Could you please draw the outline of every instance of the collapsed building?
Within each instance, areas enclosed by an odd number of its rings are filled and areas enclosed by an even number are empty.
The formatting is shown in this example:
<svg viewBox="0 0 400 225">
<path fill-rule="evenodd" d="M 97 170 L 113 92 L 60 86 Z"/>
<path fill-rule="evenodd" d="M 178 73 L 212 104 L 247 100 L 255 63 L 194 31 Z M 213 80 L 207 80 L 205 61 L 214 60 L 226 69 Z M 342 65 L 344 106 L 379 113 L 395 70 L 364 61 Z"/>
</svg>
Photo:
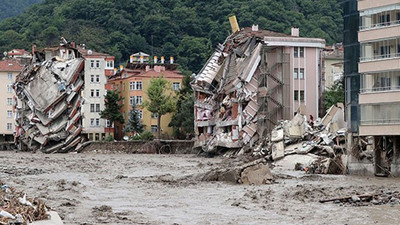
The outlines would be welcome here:
<svg viewBox="0 0 400 225">
<path fill-rule="evenodd" d="M 18 147 L 22 150 L 35 150 L 40 149 L 44 152 L 66 152 L 79 146 L 83 139 L 80 135 L 82 130 L 81 107 L 83 99 L 81 94 L 84 83 L 84 60 L 79 51 L 75 48 L 73 44 L 65 41 L 59 46 L 38 51 L 33 50 L 33 56 L 32 63 L 26 66 L 21 73 L 17 76 L 16 81 L 13 87 L 15 91 L 17 98 L 14 105 L 16 112 L 15 119 L 16 129 L 15 136 Z"/>
<path fill-rule="evenodd" d="M 298 108 L 303 108 L 304 114 L 318 118 L 322 88 L 321 50 L 325 47 L 325 41 L 321 39 L 299 37 L 299 30 L 293 27 L 291 35 L 264 30 L 259 30 L 257 25 L 250 28 L 245 28 L 230 35 L 223 44 L 219 44 L 213 54 L 191 84 L 195 94 L 195 131 L 196 137 L 195 148 L 201 148 L 206 152 L 211 153 L 221 149 L 239 149 L 245 146 L 253 147 L 261 140 L 268 135 L 280 120 L 286 120 L 292 118 Z"/>
</svg>

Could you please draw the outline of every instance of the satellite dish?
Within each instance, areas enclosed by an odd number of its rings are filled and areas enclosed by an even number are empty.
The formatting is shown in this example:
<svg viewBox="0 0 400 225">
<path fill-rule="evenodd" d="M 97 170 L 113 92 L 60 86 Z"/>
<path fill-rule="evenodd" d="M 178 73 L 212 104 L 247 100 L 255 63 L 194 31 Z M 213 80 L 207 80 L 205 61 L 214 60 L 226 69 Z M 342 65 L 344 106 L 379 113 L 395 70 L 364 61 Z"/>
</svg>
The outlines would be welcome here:
<svg viewBox="0 0 400 225">
<path fill-rule="evenodd" d="M 3 54 L 5 57 L 9 54 L 5 51 Z"/>
<path fill-rule="evenodd" d="M 88 55 L 92 55 L 93 53 L 93 51 L 92 50 L 88 50 L 87 54 L 88 52 Z"/>
</svg>

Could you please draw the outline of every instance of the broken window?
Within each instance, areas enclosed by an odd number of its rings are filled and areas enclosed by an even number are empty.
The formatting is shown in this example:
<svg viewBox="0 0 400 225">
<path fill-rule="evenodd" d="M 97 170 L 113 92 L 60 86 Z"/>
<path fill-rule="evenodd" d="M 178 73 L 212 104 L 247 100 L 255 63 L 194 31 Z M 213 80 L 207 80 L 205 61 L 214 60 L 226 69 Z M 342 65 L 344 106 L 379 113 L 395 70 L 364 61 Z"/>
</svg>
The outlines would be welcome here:
<svg viewBox="0 0 400 225">
<path fill-rule="evenodd" d="M 8 73 L 8 80 L 12 80 L 12 73 Z"/>
<path fill-rule="evenodd" d="M 7 130 L 10 131 L 12 130 L 12 123 L 7 123 Z"/>
<path fill-rule="evenodd" d="M 156 133 L 158 129 L 157 130 L 157 125 L 151 125 L 151 131 L 152 133 Z"/>
<path fill-rule="evenodd" d="M 100 112 L 100 104 L 96 104 L 96 112 Z"/>
<path fill-rule="evenodd" d="M 90 104 L 90 112 L 94 112 L 94 108 L 95 108 L 94 104 Z"/>
<path fill-rule="evenodd" d="M 136 82 L 136 90 L 142 90 L 142 82 Z"/>
<path fill-rule="evenodd" d="M 178 91 L 176 90 L 180 90 L 180 83 L 178 82 L 174 82 L 173 85 L 173 90 Z"/>
<path fill-rule="evenodd" d="M 100 140 L 100 136 L 99 133 L 96 133 L 95 136 L 95 140 L 98 141 Z"/>
<path fill-rule="evenodd" d="M 93 133 L 90 133 L 89 136 L 89 140 L 92 141 L 93 139 Z"/>
<path fill-rule="evenodd" d="M 7 117 L 10 118 L 12 117 L 12 111 L 11 110 L 7 110 Z"/>
<path fill-rule="evenodd" d="M 12 98 L 7 98 L 7 105 L 12 105 Z"/>
</svg>

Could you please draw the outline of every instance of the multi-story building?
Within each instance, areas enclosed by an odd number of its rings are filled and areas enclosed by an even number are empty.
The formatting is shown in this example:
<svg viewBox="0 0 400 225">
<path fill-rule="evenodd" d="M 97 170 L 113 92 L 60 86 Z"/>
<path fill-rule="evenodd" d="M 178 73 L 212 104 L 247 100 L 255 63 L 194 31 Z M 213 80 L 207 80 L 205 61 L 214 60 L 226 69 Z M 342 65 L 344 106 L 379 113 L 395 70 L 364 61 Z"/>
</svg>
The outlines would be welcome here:
<svg viewBox="0 0 400 225">
<path fill-rule="evenodd" d="M 109 89 L 114 90 L 118 90 L 123 98 L 124 98 L 122 112 L 126 122 L 128 121 L 129 113 L 132 108 L 132 105 L 135 104 L 141 118 L 144 129 L 153 133 L 156 135 L 157 131 L 157 116 L 150 112 L 142 105 L 144 101 L 149 100 L 146 93 L 152 78 L 162 77 L 168 81 L 172 90 L 177 91 L 182 87 L 183 76 L 180 71 L 177 70 L 178 65 L 173 63 L 173 58 L 167 63 L 162 56 L 160 62 L 155 56 L 154 61 L 150 61 L 149 55 L 144 53 L 138 53 L 132 55 L 132 56 L 126 67 L 121 69 L 115 76 L 108 81 Z M 168 126 L 173 115 L 169 113 L 161 117 L 161 132 L 163 136 L 172 136 L 173 132 L 173 128 Z M 126 123 L 121 125 L 116 124 L 115 131 L 116 138 L 119 139 L 124 135 L 123 129 Z"/>
<path fill-rule="evenodd" d="M 195 121 L 196 147 L 201 147 L 207 151 L 214 151 L 220 148 L 239 148 L 247 145 L 254 146 L 258 140 L 262 139 L 277 125 L 279 120 L 291 119 L 296 112 L 300 112 L 305 115 L 318 118 L 321 104 L 320 99 L 323 90 L 322 79 L 322 50 L 325 46 L 325 40 L 314 38 L 305 38 L 299 37 L 299 30 L 293 27 L 291 35 L 264 30 L 258 30 L 258 25 L 251 28 L 245 28 L 229 36 L 224 44 L 218 46 L 215 52 L 197 76 L 191 87 L 195 90 Z"/>
<path fill-rule="evenodd" d="M 344 39 L 349 42 L 345 51 L 345 61 L 349 62 L 346 66 L 346 101 L 348 109 L 348 118 L 351 122 L 350 128 L 354 135 L 364 137 L 373 136 L 374 164 L 364 167 L 378 175 L 399 174 L 398 158 L 400 151 L 400 62 L 400 0 L 360 0 L 356 1 L 348 1 L 345 10 L 345 15 L 355 21 L 345 20 L 345 28 L 347 27 Z M 353 58 L 359 42 L 360 55 L 358 68 L 354 68 L 354 61 L 350 62 Z M 351 165 L 350 169 L 360 169 L 359 164 L 357 168 Z M 358 30 L 358 40 L 353 39 Z M 361 22 L 357 28 L 353 25 Z M 353 44 L 349 45 L 351 40 Z"/>
<path fill-rule="evenodd" d="M 105 109 L 105 99 L 107 79 L 114 74 L 114 61 L 115 57 L 110 55 L 89 50 L 82 46 L 78 46 L 78 50 L 82 55 L 85 61 L 84 74 L 84 87 L 83 96 L 84 100 L 82 106 L 82 127 L 83 125 L 82 133 L 90 140 L 102 140 L 106 137 L 106 133 L 109 133 L 107 124 L 107 120 L 100 118 L 99 112 Z"/>
<path fill-rule="evenodd" d="M 14 115 L 14 104 L 15 100 L 14 96 L 14 92 L 12 88 L 12 85 L 15 81 L 16 76 L 21 72 L 23 66 L 19 64 L 16 60 L 12 59 L 5 59 L 0 61 L 0 86 L 1 84 L 0 92 L 0 101 L 2 106 L 0 110 L 0 141 L 13 141 L 14 139 L 13 134 L 15 130 Z"/>
<path fill-rule="evenodd" d="M 324 81 L 324 85 L 325 89 L 332 87 L 332 85 L 339 81 L 343 78 L 344 72 L 344 54 L 344 50 L 342 45 L 340 44 L 336 44 L 332 46 L 327 46 L 323 52 L 324 66 L 325 77 Z"/>
</svg>

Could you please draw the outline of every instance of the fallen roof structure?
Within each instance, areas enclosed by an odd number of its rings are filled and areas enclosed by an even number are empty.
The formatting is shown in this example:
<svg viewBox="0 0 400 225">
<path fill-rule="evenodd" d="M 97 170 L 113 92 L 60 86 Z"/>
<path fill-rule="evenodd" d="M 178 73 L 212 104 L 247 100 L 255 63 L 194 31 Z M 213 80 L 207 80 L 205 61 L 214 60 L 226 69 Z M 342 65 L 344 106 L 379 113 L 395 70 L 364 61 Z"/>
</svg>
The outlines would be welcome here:
<svg viewBox="0 0 400 225">
<path fill-rule="evenodd" d="M 27 65 L 17 77 L 16 82 L 13 86 L 17 97 L 15 104 L 16 114 L 15 118 L 16 128 L 16 143 L 20 150 L 40 150 L 47 153 L 56 152 L 66 152 L 78 146 L 81 141 L 80 132 L 82 131 L 81 120 L 81 107 L 82 102 L 81 93 L 84 82 L 83 72 L 84 64 L 84 60 L 78 50 L 70 43 L 64 40 L 64 43 L 57 47 L 49 48 L 34 52 L 34 55 L 31 64 Z"/>
</svg>

